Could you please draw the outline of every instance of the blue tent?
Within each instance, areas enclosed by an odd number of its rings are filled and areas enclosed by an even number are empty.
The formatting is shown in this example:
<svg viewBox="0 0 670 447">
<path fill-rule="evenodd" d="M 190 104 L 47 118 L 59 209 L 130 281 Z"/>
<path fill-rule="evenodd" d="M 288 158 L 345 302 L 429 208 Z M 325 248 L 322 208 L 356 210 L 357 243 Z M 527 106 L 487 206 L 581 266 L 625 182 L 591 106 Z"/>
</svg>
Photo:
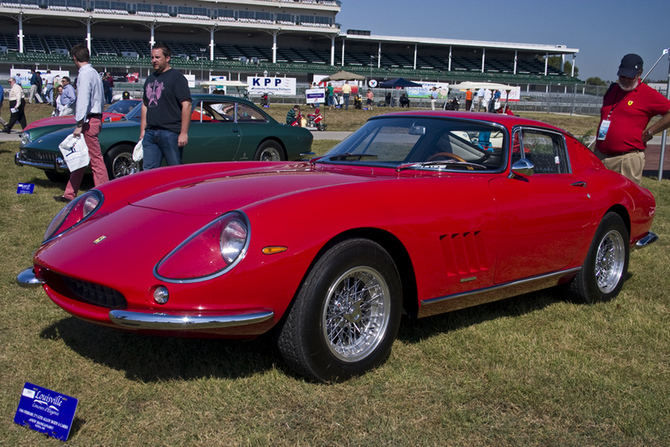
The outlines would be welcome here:
<svg viewBox="0 0 670 447">
<path fill-rule="evenodd" d="M 403 78 L 394 78 L 396 79 L 391 79 L 383 82 L 377 87 L 382 88 L 395 88 L 416 87 L 422 87 L 422 84 L 420 84 L 407 80 Z"/>
</svg>

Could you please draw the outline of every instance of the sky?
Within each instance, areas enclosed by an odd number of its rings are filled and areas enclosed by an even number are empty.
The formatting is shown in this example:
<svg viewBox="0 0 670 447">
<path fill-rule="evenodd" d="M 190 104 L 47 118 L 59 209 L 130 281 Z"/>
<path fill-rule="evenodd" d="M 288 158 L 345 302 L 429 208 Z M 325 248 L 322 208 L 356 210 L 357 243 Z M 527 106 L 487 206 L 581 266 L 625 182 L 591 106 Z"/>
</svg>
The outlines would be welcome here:
<svg viewBox="0 0 670 447">
<path fill-rule="evenodd" d="M 341 0 L 341 10 L 336 19 L 344 33 L 347 29 L 368 30 L 374 35 L 475 40 L 498 42 L 562 45 L 579 50 L 575 60 L 579 78 L 585 80 L 590 77 L 598 77 L 606 81 L 614 81 L 621 58 L 628 53 L 637 53 L 644 60 L 644 75 L 670 46 L 670 0 L 553 0 L 413 0 L 405 2 L 389 0 Z M 664 55 L 646 80 L 668 82 L 669 61 L 668 55 Z M 572 61 L 572 56 L 567 56 L 565 61 Z"/>
</svg>

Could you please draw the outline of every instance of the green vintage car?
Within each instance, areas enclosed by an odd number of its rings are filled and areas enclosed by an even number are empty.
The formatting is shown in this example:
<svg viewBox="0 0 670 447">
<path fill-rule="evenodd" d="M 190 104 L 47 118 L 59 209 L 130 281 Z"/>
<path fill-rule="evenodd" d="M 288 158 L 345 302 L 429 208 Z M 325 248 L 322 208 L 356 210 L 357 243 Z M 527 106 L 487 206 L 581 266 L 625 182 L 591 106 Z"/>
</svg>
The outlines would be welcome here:
<svg viewBox="0 0 670 447">
<path fill-rule="evenodd" d="M 183 152 L 183 163 L 248 160 L 278 161 L 285 160 L 303 160 L 314 155 L 311 151 L 313 136 L 309 130 L 279 123 L 252 103 L 240 98 L 218 95 L 192 94 L 192 112 L 188 143 Z M 140 171 L 141 166 L 132 160 L 133 149 L 139 138 L 141 114 L 141 104 L 119 121 L 110 123 L 104 123 L 99 138 L 102 152 L 111 178 L 116 178 Z M 30 139 L 26 138 L 15 157 L 15 163 L 22 166 L 30 166 L 44 170 L 47 177 L 54 182 L 67 180 L 69 171 L 57 146 L 74 130 L 73 126 Z"/>
</svg>

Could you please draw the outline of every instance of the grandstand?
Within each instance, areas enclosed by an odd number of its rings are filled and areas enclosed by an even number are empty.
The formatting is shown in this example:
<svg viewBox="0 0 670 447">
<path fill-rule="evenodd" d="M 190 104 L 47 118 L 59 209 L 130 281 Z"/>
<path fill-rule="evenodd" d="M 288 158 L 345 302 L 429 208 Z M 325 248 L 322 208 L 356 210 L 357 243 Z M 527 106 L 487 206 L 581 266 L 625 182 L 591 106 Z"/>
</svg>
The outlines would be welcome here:
<svg viewBox="0 0 670 447">
<path fill-rule="evenodd" d="M 335 18 L 343 5 L 337 0 L 175 0 L 130 2 L 109 0 L 8 0 L 0 2 L 0 73 L 8 73 L 10 68 L 67 68 L 72 65 L 67 50 L 77 43 L 86 43 L 91 50 L 94 64 L 98 69 L 147 73 L 150 66 L 150 49 L 153 42 L 165 41 L 173 50 L 172 65 L 197 77 L 227 75 L 233 78 L 243 78 L 248 75 L 289 76 L 298 78 L 298 82 L 310 82 L 313 74 L 327 75 L 342 69 L 378 79 L 386 79 L 401 76 L 415 80 L 442 81 L 486 80 L 500 82 L 573 85 L 581 82 L 571 74 L 554 69 L 545 62 L 548 56 L 575 56 L 579 50 L 559 45 L 544 45 L 373 35 L 368 31 L 341 30 Z"/>
</svg>

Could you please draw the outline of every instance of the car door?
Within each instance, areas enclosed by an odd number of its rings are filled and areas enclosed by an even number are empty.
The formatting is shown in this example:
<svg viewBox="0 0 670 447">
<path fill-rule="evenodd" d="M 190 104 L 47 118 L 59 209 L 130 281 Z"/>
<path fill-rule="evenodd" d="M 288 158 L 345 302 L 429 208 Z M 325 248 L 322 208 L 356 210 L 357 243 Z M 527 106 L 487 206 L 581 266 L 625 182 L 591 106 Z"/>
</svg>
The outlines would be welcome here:
<svg viewBox="0 0 670 447">
<path fill-rule="evenodd" d="M 534 174 L 529 176 L 512 176 L 492 180 L 490 185 L 498 210 L 500 226 L 500 239 L 496 267 L 495 280 L 498 284 L 561 270 L 569 266 L 588 241 L 584 240 L 585 228 L 594 221 L 593 208 L 586 183 L 571 172 L 565 138 L 561 133 L 539 128 L 516 128 L 513 135 L 511 164 L 525 157 L 535 165 Z"/>
<path fill-rule="evenodd" d="M 183 163 L 191 163 L 236 160 L 241 138 L 239 126 L 236 120 L 236 109 L 238 104 L 234 101 L 223 99 L 212 99 L 198 100 L 193 105 L 189 130 L 189 141 L 183 152 Z"/>
</svg>

